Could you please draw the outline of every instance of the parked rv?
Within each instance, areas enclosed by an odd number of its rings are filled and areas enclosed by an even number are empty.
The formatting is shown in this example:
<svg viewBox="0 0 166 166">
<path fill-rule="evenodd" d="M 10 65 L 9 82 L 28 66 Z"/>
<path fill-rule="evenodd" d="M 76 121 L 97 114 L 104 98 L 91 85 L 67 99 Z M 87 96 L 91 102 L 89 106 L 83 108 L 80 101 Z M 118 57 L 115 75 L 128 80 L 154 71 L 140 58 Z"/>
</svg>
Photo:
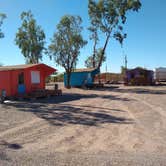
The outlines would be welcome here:
<svg viewBox="0 0 166 166">
<path fill-rule="evenodd" d="M 160 67 L 161 68 L 156 68 L 155 73 L 155 79 L 157 82 L 166 81 L 166 68 Z"/>
</svg>

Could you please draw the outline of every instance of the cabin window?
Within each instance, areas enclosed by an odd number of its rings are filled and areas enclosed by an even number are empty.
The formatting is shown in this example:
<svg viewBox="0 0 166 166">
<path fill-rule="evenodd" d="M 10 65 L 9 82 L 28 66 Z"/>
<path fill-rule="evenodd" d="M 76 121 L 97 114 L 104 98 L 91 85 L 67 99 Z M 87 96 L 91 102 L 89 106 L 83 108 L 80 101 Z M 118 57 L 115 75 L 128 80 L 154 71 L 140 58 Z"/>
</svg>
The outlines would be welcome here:
<svg viewBox="0 0 166 166">
<path fill-rule="evenodd" d="M 24 73 L 23 72 L 19 74 L 18 77 L 18 84 L 21 85 L 19 84 L 24 84 Z"/>
<path fill-rule="evenodd" d="M 31 71 L 31 83 L 35 84 L 39 84 L 40 82 L 40 72 L 38 71 Z"/>
</svg>

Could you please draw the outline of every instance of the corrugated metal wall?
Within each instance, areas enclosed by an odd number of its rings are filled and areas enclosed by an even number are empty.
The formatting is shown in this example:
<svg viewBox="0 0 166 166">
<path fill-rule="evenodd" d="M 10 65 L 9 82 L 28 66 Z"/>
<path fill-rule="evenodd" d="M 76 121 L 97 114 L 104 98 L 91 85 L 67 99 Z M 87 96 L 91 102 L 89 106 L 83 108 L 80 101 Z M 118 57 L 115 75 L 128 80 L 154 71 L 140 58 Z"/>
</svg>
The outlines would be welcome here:
<svg viewBox="0 0 166 166">
<path fill-rule="evenodd" d="M 87 85 L 89 84 L 93 84 L 95 75 L 99 73 L 99 70 L 96 69 L 96 70 L 89 72 L 72 72 L 71 74 L 70 85 L 74 87 L 75 86 L 81 86 L 87 84 Z M 64 74 L 64 84 L 66 87 L 67 83 L 67 77 L 65 72 Z"/>
</svg>

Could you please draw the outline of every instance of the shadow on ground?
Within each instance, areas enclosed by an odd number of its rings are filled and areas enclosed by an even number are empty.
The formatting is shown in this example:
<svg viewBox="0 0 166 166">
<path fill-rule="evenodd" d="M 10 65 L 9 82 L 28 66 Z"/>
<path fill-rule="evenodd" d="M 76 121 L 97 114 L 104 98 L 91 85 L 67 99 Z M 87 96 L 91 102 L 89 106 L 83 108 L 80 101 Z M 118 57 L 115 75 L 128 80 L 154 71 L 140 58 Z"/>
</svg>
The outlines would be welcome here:
<svg viewBox="0 0 166 166">
<path fill-rule="evenodd" d="M 60 126 L 64 126 L 68 124 L 86 125 L 89 126 L 98 126 L 105 123 L 112 123 L 125 124 L 129 124 L 133 123 L 132 119 L 127 119 L 122 117 L 118 117 L 110 114 L 111 113 L 106 113 L 102 111 L 104 110 L 91 111 L 83 109 L 85 108 L 80 108 L 70 105 L 59 105 L 61 104 L 51 106 L 51 108 L 46 106 L 48 105 L 46 104 L 36 104 L 34 103 L 30 105 L 30 104 L 23 103 L 19 103 L 17 104 L 12 104 L 13 106 L 17 108 L 21 111 L 31 112 L 37 116 L 38 117 L 47 120 L 50 124 Z M 119 110 L 119 111 L 123 112 L 120 110 Z"/>
<path fill-rule="evenodd" d="M 22 148 L 23 147 L 19 144 L 15 143 L 10 143 L 3 140 L 0 140 L 0 161 L 3 160 L 10 161 L 10 160 L 7 154 L 6 155 L 6 151 L 10 149 L 11 151 L 11 149 L 14 150 L 18 150 Z"/>
<path fill-rule="evenodd" d="M 55 104 L 62 103 L 76 101 L 83 99 L 88 99 L 86 100 L 96 98 L 98 97 L 102 99 L 114 100 L 121 101 L 135 101 L 135 99 L 130 99 L 126 97 L 119 97 L 119 95 L 108 95 L 92 94 L 85 94 L 73 93 L 67 92 L 69 93 L 63 93 L 63 95 L 59 96 L 52 97 L 48 98 L 40 98 L 36 100 L 32 100 L 28 102 L 35 103 Z M 5 105 L 0 106 L 5 108 L 6 106 L 6 109 L 8 105 L 9 105 L 11 104 L 7 102 L 7 104 Z M 105 89 L 98 89 L 101 90 L 107 90 Z"/>
<path fill-rule="evenodd" d="M 133 123 L 133 119 L 127 119 L 123 117 L 120 117 L 110 114 L 116 111 L 117 112 L 126 112 L 123 110 L 113 109 L 100 107 L 96 107 L 92 105 L 85 105 L 86 103 L 83 105 L 72 105 L 71 101 L 78 101 L 81 99 L 87 99 L 84 101 L 98 97 L 106 99 L 122 101 L 130 101 L 130 99 L 126 98 L 122 98 L 118 96 L 108 95 L 86 94 L 85 95 L 81 94 L 70 93 L 66 93 L 61 96 L 53 97 L 49 99 L 41 99 L 33 101 L 14 102 L 8 103 L 3 106 L 7 108 L 8 109 L 13 109 L 14 106 L 18 111 L 31 112 L 34 114 L 38 117 L 44 119 L 53 125 L 62 126 L 69 124 L 85 125 L 90 126 L 98 126 L 105 123 L 114 123 L 125 124 L 129 124 Z"/>
<path fill-rule="evenodd" d="M 119 86 L 114 86 L 108 85 L 110 86 L 106 86 L 103 88 L 94 89 L 97 91 L 108 91 L 120 93 L 128 93 L 143 94 L 151 94 L 158 95 L 162 95 L 166 94 L 166 90 L 158 90 L 157 87 L 159 86 L 153 86 L 153 89 L 149 89 L 145 87 L 147 86 L 141 87 L 135 87 L 137 88 L 129 86 L 129 88 L 122 88 Z"/>
<path fill-rule="evenodd" d="M 123 117 L 119 117 L 111 114 L 113 112 L 126 112 L 123 110 L 113 109 L 107 108 L 84 105 L 83 106 L 79 105 L 73 105 L 70 103 L 66 103 L 66 102 L 83 99 L 98 97 L 98 95 L 91 95 L 69 94 L 63 94 L 62 96 L 54 97 L 47 99 L 38 100 L 31 102 L 16 102 L 8 103 L 7 107 L 14 107 L 18 109 L 16 110 L 27 112 L 31 112 L 37 116 L 38 117 L 44 119 L 53 125 L 62 126 L 69 124 L 85 125 L 90 126 L 98 126 L 105 123 L 129 124 L 133 123 L 133 119 L 127 119 Z M 126 98 L 121 98 L 114 96 L 101 96 L 104 97 L 109 98 L 112 100 L 117 100 L 128 101 L 128 99 Z"/>
<path fill-rule="evenodd" d="M 15 143 L 10 143 L 3 140 L 1 141 L 0 142 L 0 146 L 5 148 L 6 149 L 7 148 L 15 150 L 18 150 L 22 148 L 23 147 L 19 144 Z"/>
<path fill-rule="evenodd" d="M 130 101 L 135 99 L 129 99 L 126 97 L 121 97 L 113 95 L 107 95 L 91 94 L 86 94 L 70 93 L 63 93 L 63 95 L 62 96 L 54 97 L 51 98 L 47 100 L 46 99 L 42 100 L 37 100 L 33 102 L 37 102 L 39 101 L 43 103 L 50 103 L 48 104 L 52 103 L 55 104 L 69 102 L 78 100 L 83 99 L 91 99 L 99 97 L 99 98 L 112 100 L 125 101 Z"/>
</svg>

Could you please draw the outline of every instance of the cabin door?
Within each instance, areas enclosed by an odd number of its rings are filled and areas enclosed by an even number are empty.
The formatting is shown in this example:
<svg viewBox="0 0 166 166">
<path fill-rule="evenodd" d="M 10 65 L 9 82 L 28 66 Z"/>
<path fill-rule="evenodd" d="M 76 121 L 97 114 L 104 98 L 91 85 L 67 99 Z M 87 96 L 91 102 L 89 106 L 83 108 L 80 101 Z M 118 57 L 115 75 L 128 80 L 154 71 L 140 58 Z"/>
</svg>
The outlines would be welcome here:
<svg viewBox="0 0 166 166">
<path fill-rule="evenodd" d="M 25 85 L 24 82 L 25 84 L 24 76 L 24 72 L 22 72 L 18 74 L 18 93 L 20 94 L 21 93 L 25 93 L 26 87 L 25 89 Z"/>
</svg>

